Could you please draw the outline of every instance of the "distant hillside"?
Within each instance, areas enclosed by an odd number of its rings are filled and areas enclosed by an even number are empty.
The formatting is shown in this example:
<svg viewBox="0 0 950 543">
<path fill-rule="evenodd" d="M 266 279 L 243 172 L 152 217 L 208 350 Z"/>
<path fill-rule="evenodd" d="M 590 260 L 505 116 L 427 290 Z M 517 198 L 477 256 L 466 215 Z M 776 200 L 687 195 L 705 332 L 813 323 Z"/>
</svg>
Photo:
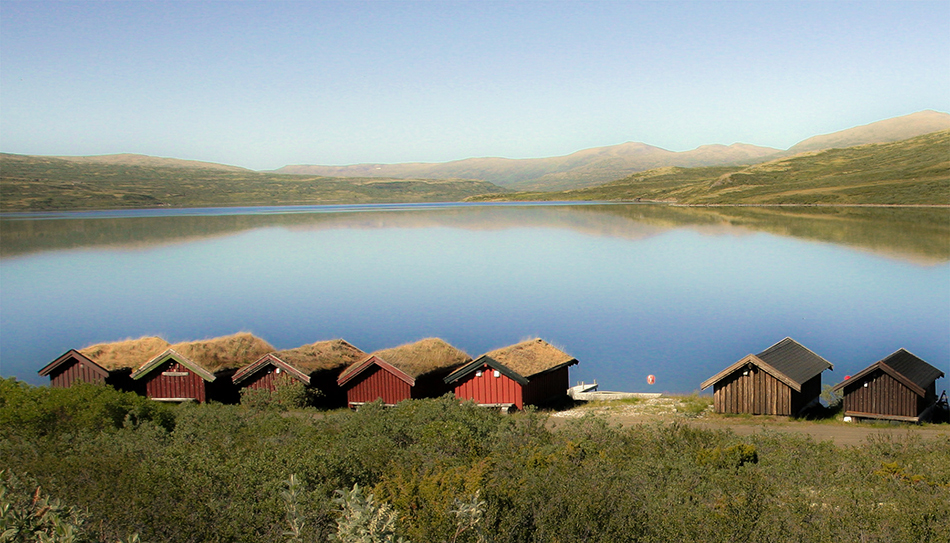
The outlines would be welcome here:
<svg viewBox="0 0 950 543">
<path fill-rule="evenodd" d="M 330 166 L 306 165 L 286 166 L 274 171 L 278 173 L 306 175 L 385 177 L 395 178 L 412 177 L 436 179 L 453 178 L 480 179 L 505 187 L 520 190 L 552 190 L 592 186 L 627 176 L 634 172 L 670 165 L 691 167 L 718 164 L 746 164 L 759 162 L 766 157 L 775 156 L 780 150 L 743 144 L 703 146 L 688 152 L 675 152 L 642 143 L 629 142 L 619 145 L 587 149 L 566 156 L 528 159 L 477 158 L 441 163 L 363 164 L 348 166 Z"/>
<path fill-rule="evenodd" d="M 82 160 L 7 154 L 0 154 L 0 212 L 168 207 L 207 207 L 220 206 L 427 202 L 458 201 L 473 195 L 501 192 L 505 190 L 488 182 L 456 179 L 429 180 L 364 178 L 339 178 L 269 174 L 242 169 L 174 165 L 164 165 L 166 159 L 159 159 L 158 163 L 146 160 L 130 163 L 124 160 Z"/>
<path fill-rule="evenodd" d="M 738 143 L 730 145 L 706 145 L 690 151 L 674 152 L 643 143 L 630 142 L 618 145 L 588 149 L 565 156 L 529 159 L 477 158 L 441 163 L 363 164 L 345 166 L 293 165 L 277 169 L 277 173 L 347 177 L 428 178 L 432 179 L 455 178 L 480 179 L 508 188 L 521 191 L 555 191 L 595 186 L 643 171 L 670 166 L 693 168 L 706 166 L 751 165 L 776 158 L 814 150 L 897 141 L 950 128 L 950 114 L 928 110 L 834 133 L 810 138 L 785 151 L 777 149 Z"/>
<path fill-rule="evenodd" d="M 908 115 L 889 119 L 836 132 L 829 134 L 816 136 L 807 139 L 791 147 L 787 152 L 794 154 L 803 152 L 835 148 L 841 148 L 873 143 L 884 143 L 904 140 L 917 136 L 950 129 L 950 114 L 930 110 L 926 110 Z"/>
<path fill-rule="evenodd" d="M 637 200 L 663 201 L 687 204 L 856 204 L 883 205 L 950 205 L 950 129 L 897 142 L 865 145 L 807 153 L 746 167 L 661 168 L 639 173 L 620 180 L 595 187 L 560 192 L 520 193 L 478 199 L 533 200 Z"/>
<path fill-rule="evenodd" d="M 47 158 L 59 159 L 74 162 L 94 164 L 110 164 L 149 167 L 186 168 L 197 169 L 209 169 L 229 171 L 252 171 L 241 167 L 201 161 L 168 158 L 126 153 L 122 154 L 99 155 L 89 156 L 56 156 Z"/>
</svg>

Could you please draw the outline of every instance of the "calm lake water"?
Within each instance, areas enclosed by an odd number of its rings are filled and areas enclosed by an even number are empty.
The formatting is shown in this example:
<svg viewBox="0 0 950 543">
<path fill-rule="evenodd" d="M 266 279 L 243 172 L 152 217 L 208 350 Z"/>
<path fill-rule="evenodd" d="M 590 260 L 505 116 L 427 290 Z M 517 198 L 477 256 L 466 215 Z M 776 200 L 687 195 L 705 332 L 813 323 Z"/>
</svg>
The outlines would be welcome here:
<svg viewBox="0 0 950 543">
<path fill-rule="evenodd" d="M 790 336 L 836 365 L 823 379 L 830 385 L 903 347 L 950 374 L 950 209 L 686 208 L 649 205 L 436 205 L 160 210 L 6 216 L 0 222 L 0 374 L 39 384 L 38 370 L 68 349 L 143 335 L 160 335 L 173 342 L 251 331 L 280 349 L 341 337 L 368 352 L 436 335 L 474 356 L 531 337 L 543 337 L 580 360 L 570 380 L 598 381 L 605 390 L 689 392 L 728 364 Z M 656 375 L 656 385 L 646 384 L 648 374 Z M 937 393 L 948 386 L 941 378 Z"/>
</svg>

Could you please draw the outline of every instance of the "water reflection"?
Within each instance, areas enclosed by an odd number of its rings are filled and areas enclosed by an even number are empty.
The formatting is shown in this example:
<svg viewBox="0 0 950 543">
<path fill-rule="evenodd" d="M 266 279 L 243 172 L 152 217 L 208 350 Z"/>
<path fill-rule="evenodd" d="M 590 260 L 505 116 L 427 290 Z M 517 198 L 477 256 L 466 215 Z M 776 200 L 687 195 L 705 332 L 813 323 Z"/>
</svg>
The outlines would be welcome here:
<svg viewBox="0 0 950 543">
<path fill-rule="evenodd" d="M 543 337 L 581 360 L 571 379 L 598 380 L 613 389 L 647 390 L 646 375 L 657 375 L 654 391 L 688 392 L 724 366 L 790 336 L 835 364 L 830 383 L 904 347 L 946 372 L 950 356 L 950 213 L 947 209 L 689 208 L 650 205 L 476 206 L 437 205 L 305 210 L 212 210 L 162 214 L 2 220 L 0 274 L 0 373 L 42 383 L 35 371 L 70 348 L 143 335 L 160 335 L 174 343 L 250 330 L 281 350 L 340 336 L 367 352 L 431 336 L 441 337 L 474 356 L 534 336 Z"/>
<path fill-rule="evenodd" d="M 746 207 L 693 208 L 646 204 L 632 205 L 465 205 L 439 204 L 400 206 L 321 206 L 278 208 L 250 208 L 207 210 L 161 210 L 109 212 L 105 217 L 87 213 L 25 216 L 0 219 L 0 257 L 6 258 L 38 252 L 89 247 L 143 247 L 161 244 L 182 243 L 260 228 L 277 227 L 292 229 L 366 229 L 446 227 L 480 230 L 494 230 L 529 227 L 570 229 L 584 234 L 638 239 L 676 228 L 689 227 L 711 232 L 755 231 L 839 244 L 924 264 L 950 261 L 950 208 Z"/>
</svg>

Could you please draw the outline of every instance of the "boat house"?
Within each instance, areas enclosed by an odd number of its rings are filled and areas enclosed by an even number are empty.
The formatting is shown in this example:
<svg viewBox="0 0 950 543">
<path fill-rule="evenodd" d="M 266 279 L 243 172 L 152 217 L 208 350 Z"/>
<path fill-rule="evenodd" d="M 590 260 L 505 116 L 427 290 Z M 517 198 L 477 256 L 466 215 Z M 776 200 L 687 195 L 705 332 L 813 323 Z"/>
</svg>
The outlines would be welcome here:
<svg viewBox="0 0 950 543">
<path fill-rule="evenodd" d="M 831 363 L 790 338 L 785 338 L 762 352 L 748 355 L 703 382 L 701 388 L 714 387 L 714 408 L 717 413 L 739 413 L 795 416 L 799 414 L 805 407 L 818 398 L 821 392 L 821 374 L 825 369 L 834 369 Z"/>
<path fill-rule="evenodd" d="M 456 398 L 472 400 L 480 405 L 498 407 L 506 410 L 511 407 L 523 409 L 526 404 L 538 405 L 551 402 L 566 396 L 569 386 L 569 367 L 578 363 L 576 359 L 541 339 L 533 339 L 487 353 L 445 377 L 445 382 L 454 387 Z"/>
<path fill-rule="evenodd" d="M 130 376 L 132 369 L 164 350 L 170 345 L 160 337 L 143 337 L 116 342 L 93 345 L 79 350 L 71 349 L 40 370 L 38 375 L 50 378 L 50 386 L 54 388 L 65 388 L 79 382 L 110 385 L 120 390 L 129 391 L 136 390 Z"/>
<path fill-rule="evenodd" d="M 159 401 L 180 402 L 189 401 L 204 402 L 212 400 L 224 403 L 237 403 L 239 396 L 231 378 L 238 368 L 245 366 L 249 360 L 256 360 L 275 349 L 267 342 L 248 333 L 242 333 L 208 340 L 181 343 L 173 345 L 144 364 L 131 374 L 132 379 L 141 383 L 141 389 L 148 397 Z"/>
<path fill-rule="evenodd" d="M 238 370 L 232 377 L 233 383 L 240 389 L 248 388 L 275 391 L 279 381 L 295 381 L 300 382 L 311 388 L 320 390 L 320 394 L 317 400 L 322 407 L 343 407 L 346 403 L 346 397 L 337 383 L 337 378 L 341 370 L 366 357 L 366 353 L 342 339 L 323 341 L 291 349 L 269 353 Z"/>
<path fill-rule="evenodd" d="M 843 395 L 843 407 L 845 416 L 914 422 L 920 421 L 922 413 L 936 402 L 936 379 L 944 376 L 943 372 L 902 348 L 887 357 L 872 364 L 858 373 L 835 386 L 834 390 Z"/>
<path fill-rule="evenodd" d="M 346 369 L 339 375 L 337 382 L 346 395 L 348 406 L 353 407 L 380 399 L 387 405 L 393 405 L 405 399 L 437 397 L 451 391 L 451 387 L 444 382 L 444 377 L 459 367 L 472 361 L 471 356 L 438 338 L 428 338 L 409 344 L 374 352 Z"/>
</svg>

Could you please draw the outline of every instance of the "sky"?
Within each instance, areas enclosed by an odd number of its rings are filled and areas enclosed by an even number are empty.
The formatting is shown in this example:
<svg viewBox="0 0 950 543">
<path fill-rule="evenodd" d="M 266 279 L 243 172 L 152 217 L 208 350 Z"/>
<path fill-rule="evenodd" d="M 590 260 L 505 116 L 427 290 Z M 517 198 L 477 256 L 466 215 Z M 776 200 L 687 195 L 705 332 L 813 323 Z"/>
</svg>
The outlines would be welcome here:
<svg viewBox="0 0 950 543">
<path fill-rule="evenodd" d="M 746 143 L 785 149 L 809 137 L 927 109 L 950 112 L 950 1 L 821 1 L 583 2 L 579 1 L 253 2 L 60 2 L 0 0 L 0 152 L 40 155 L 85 155 L 132 153 L 216 162 L 266 171 L 290 164 L 441 162 L 476 157 L 530 158 L 565 155 L 582 149 L 639 141 L 678 152 L 710 144 Z"/>
</svg>

